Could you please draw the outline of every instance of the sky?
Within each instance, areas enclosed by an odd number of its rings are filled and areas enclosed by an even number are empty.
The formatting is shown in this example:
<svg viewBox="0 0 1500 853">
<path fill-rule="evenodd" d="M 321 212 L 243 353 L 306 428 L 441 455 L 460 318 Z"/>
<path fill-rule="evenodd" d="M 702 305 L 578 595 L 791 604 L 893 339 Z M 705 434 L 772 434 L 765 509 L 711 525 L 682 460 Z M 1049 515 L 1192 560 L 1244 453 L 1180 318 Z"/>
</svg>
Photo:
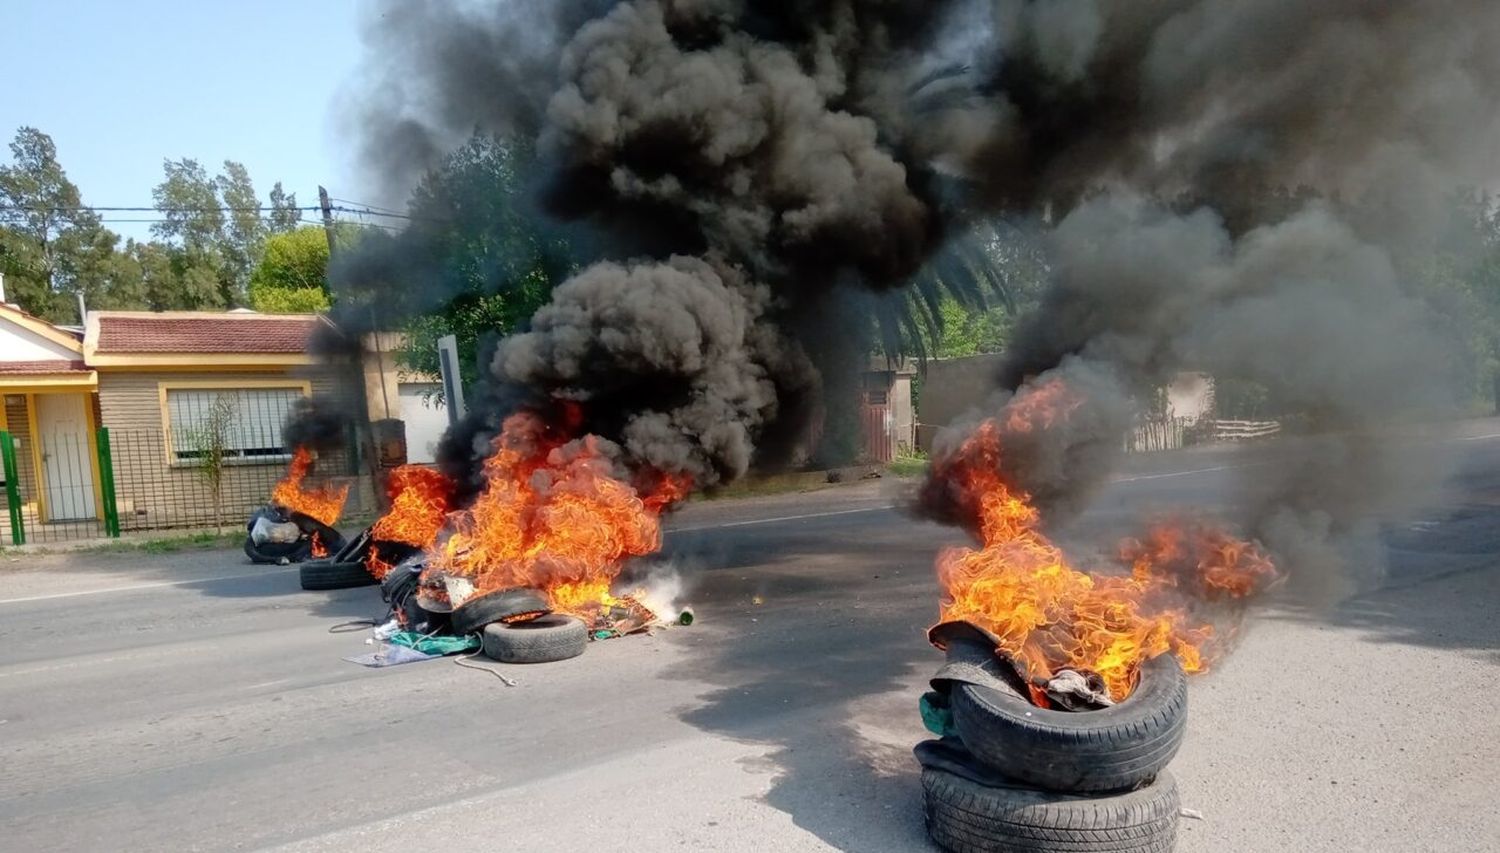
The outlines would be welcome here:
<svg viewBox="0 0 1500 853">
<path fill-rule="evenodd" d="M 348 124 L 340 120 L 339 105 L 347 100 L 361 59 L 360 22 L 369 11 L 353 0 L 257 0 L 253 3 L 201 0 L 0 0 L 0 30 L 7 34 L 0 49 L 0 132 L 7 146 L 20 126 L 34 126 L 52 136 L 67 175 L 80 189 L 85 203 L 94 206 L 150 206 L 152 187 L 162 179 L 162 159 L 196 158 L 215 175 L 227 158 L 245 164 L 263 202 L 275 180 L 296 194 L 299 205 L 315 205 L 320 182 L 336 197 L 362 202 Z M 149 224 L 115 221 L 109 227 L 127 236 L 148 237 Z M 148 217 L 152 214 L 114 213 L 113 219 Z M 0 150 L 0 162 L 11 160 L 7 148 Z"/>
</svg>

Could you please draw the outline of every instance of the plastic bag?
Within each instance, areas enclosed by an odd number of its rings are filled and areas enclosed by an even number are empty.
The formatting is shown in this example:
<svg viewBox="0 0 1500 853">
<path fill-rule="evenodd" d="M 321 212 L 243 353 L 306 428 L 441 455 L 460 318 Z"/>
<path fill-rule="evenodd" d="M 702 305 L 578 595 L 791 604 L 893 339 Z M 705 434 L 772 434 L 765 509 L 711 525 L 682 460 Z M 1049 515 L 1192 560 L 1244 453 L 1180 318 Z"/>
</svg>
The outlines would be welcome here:
<svg viewBox="0 0 1500 853">
<path fill-rule="evenodd" d="M 263 545 L 268 543 L 281 544 L 291 544 L 296 542 L 300 539 L 302 534 L 300 528 L 294 523 L 289 522 L 281 523 L 273 522 L 264 516 L 257 518 L 252 526 L 250 533 L 251 540 L 257 545 Z"/>
</svg>

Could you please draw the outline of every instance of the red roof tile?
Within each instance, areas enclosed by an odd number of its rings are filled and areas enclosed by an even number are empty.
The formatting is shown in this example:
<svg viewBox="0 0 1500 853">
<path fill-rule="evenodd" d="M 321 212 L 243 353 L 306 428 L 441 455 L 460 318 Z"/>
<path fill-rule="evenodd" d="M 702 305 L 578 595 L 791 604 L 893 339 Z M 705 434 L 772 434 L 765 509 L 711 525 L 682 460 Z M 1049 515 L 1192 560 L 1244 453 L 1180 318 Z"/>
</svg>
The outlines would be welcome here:
<svg viewBox="0 0 1500 853">
<path fill-rule="evenodd" d="M 25 375 L 46 374 L 59 374 L 81 372 L 87 373 L 88 369 L 82 360 L 55 360 L 20 361 L 0 362 L 0 374 L 21 374 Z"/>
<path fill-rule="evenodd" d="M 302 353 L 306 351 L 308 339 L 319 318 L 233 315 L 173 316 L 111 316 L 106 314 L 99 317 L 99 333 L 95 351 L 100 353 Z"/>
</svg>

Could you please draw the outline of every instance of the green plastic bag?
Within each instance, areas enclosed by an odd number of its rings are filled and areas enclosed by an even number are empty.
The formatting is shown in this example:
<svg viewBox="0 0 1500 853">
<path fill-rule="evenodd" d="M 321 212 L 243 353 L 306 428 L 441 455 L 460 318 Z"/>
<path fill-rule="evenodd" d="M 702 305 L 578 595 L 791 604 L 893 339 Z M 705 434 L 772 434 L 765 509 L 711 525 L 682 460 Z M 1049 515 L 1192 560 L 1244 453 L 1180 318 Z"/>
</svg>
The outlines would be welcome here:
<svg viewBox="0 0 1500 853">
<path fill-rule="evenodd" d="M 919 709 L 925 728 L 932 733 L 940 737 L 956 736 L 957 732 L 954 726 L 952 712 L 949 706 L 947 697 L 935 692 L 927 692 L 919 699 Z"/>
<path fill-rule="evenodd" d="M 471 651 L 480 648 L 481 641 L 478 635 L 457 636 L 447 635 L 425 635 L 406 631 L 393 634 L 389 639 L 390 643 L 406 647 L 422 653 L 436 655 L 447 655 Z"/>
</svg>

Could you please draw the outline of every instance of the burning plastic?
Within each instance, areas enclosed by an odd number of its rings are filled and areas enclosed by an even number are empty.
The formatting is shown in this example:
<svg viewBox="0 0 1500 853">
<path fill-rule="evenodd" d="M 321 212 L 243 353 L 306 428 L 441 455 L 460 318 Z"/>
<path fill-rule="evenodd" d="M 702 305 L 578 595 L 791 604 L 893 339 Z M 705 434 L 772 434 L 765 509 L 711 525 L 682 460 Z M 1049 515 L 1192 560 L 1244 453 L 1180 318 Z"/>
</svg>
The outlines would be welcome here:
<svg viewBox="0 0 1500 853">
<path fill-rule="evenodd" d="M 956 501 L 981 543 L 979 548 L 951 548 L 938 555 L 937 572 L 943 591 L 941 621 L 968 621 L 994 636 L 998 652 L 1010 658 L 1030 686 L 1033 701 L 1046 707 L 1046 685 L 1063 669 L 1098 673 L 1116 702 L 1130 694 L 1139 665 L 1158 654 L 1175 652 L 1188 672 L 1204 671 L 1224 649 L 1212 618 L 1237 615 L 1237 605 L 1277 578 L 1276 568 L 1256 544 L 1237 539 L 1213 523 L 1188 521 L 1160 524 L 1140 540 L 1127 540 L 1120 549 L 1123 574 L 1103 574 L 1079 570 L 1041 530 L 1041 515 L 1029 496 L 1007 479 L 1005 436 L 1052 427 L 1084 402 L 1057 379 L 1023 389 L 997 417 L 981 423 L 960 446 L 934 461 L 929 482 L 941 484 Z"/>
</svg>

